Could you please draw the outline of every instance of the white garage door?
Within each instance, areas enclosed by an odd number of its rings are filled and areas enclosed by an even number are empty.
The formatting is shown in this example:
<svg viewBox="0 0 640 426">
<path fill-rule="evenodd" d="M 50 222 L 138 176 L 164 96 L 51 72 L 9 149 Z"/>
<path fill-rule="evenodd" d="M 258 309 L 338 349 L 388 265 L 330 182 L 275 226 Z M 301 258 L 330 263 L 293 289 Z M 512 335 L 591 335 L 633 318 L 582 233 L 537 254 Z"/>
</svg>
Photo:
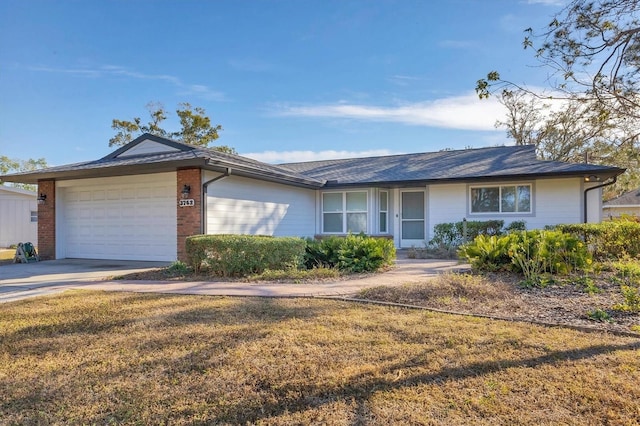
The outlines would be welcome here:
<svg viewBox="0 0 640 426">
<path fill-rule="evenodd" d="M 59 232 L 62 239 L 63 257 L 71 258 L 135 260 L 172 261 L 176 259 L 176 182 L 174 173 L 131 177 L 126 184 L 122 178 L 103 179 L 99 185 L 92 179 L 90 183 L 79 181 L 61 189 L 60 193 L 63 210 L 61 221 L 63 225 Z"/>
</svg>

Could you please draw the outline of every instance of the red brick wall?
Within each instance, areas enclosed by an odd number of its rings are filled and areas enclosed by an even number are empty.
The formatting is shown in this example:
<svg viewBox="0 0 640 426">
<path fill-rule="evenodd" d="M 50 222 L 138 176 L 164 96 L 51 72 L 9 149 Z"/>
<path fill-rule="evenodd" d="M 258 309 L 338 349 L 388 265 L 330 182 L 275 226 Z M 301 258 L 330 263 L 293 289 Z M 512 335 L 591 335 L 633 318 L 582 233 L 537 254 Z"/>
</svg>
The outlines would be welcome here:
<svg viewBox="0 0 640 426">
<path fill-rule="evenodd" d="M 177 254 L 178 260 L 186 261 L 186 252 L 185 248 L 186 242 L 186 237 L 193 235 L 197 235 L 203 232 L 201 228 L 202 212 L 202 186 L 201 169 L 197 168 L 192 168 L 188 169 L 182 169 L 177 171 L 176 201 L 177 209 Z M 178 201 L 182 199 L 182 192 L 184 185 L 189 185 L 191 189 L 190 193 L 187 198 L 195 200 L 195 206 L 180 207 Z"/>
<path fill-rule="evenodd" d="M 55 207 L 56 201 L 55 184 L 55 180 L 40 180 L 38 183 L 38 197 L 41 194 L 46 195 L 46 200 L 43 204 L 38 204 L 38 253 L 42 260 L 51 260 L 56 258 L 56 214 Z"/>
</svg>

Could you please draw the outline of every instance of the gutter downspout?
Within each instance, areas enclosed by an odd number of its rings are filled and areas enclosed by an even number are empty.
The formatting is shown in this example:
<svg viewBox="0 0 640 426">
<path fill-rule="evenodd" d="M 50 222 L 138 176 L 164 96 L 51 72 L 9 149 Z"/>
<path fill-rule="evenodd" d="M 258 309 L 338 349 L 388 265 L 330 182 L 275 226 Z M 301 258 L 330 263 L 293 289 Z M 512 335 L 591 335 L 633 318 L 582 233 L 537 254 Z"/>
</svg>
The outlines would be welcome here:
<svg viewBox="0 0 640 426">
<path fill-rule="evenodd" d="M 591 187 L 584 190 L 584 198 L 583 200 L 584 204 L 583 209 L 584 207 L 584 223 L 587 223 L 588 219 L 587 208 L 587 192 L 593 190 L 612 185 L 616 183 L 617 181 L 617 176 L 614 176 L 612 181 L 610 182 L 606 182 L 602 184 Z"/>
<path fill-rule="evenodd" d="M 201 206 L 201 228 L 202 234 L 206 234 L 205 226 L 207 217 L 207 193 L 208 185 L 214 182 L 222 179 L 231 175 L 231 168 L 226 168 L 224 174 L 218 176 L 208 181 L 203 183 L 202 187 Z"/>
</svg>

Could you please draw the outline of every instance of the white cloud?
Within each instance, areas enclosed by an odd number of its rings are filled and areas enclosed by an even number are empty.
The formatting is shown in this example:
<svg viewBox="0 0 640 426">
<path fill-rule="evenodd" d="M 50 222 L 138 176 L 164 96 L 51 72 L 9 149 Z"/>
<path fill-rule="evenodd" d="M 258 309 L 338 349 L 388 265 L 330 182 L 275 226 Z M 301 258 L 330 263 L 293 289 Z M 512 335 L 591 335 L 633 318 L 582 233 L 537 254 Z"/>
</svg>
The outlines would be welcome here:
<svg viewBox="0 0 640 426">
<path fill-rule="evenodd" d="M 162 81 L 172 85 L 180 90 L 179 95 L 189 95 L 208 100 L 217 101 L 221 101 L 225 99 L 224 94 L 205 85 L 184 83 L 181 79 L 175 76 L 164 74 L 148 74 L 132 70 L 125 67 L 114 65 L 105 65 L 95 68 L 55 68 L 39 66 L 31 66 L 26 69 L 33 71 L 55 73 L 62 73 L 95 78 L 111 76 L 120 76 L 143 80 L 153 80 Z"/>
<path fill-rule="evenodd" d="M 270 151 L 246 153 L 240 155 L 260 161 L 273 164 L 295 162 L 300 162 L 326 160 L 334 159 L 355 158 L 400 154 L 402 152 L 394 152 L 387 149 L 375 149 L 377 150 L 355 151 L 348 151 L 344 150 L 340 151 L 335 150 L 313 151 Z"/>
<path fill-rule="evenodd" d="M 275 111 L 275 115 L 317 118 L 336 118 L 398 123 L 412 125 L 443 128 L 490 131 L 495 130 L 494 125 L 497 119 L 503 119 L 505 110 L 495 97 L 485 100 L 479 100 L 475 93 L 469 93 L 461 96 L 457 96 L 430 101 L 403 104 L 392 106 L 378 106 L 350 103 L 341 103 L 314 105 L 282 105 Z"/>
</svg>

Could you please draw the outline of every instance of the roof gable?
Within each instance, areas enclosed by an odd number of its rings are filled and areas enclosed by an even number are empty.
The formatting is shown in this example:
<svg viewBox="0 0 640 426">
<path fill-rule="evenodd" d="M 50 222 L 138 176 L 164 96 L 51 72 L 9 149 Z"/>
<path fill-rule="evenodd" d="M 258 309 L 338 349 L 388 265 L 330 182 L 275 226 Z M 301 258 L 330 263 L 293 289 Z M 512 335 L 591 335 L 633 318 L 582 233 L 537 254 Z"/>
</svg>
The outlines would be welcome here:
<svg viewBox="0 0 640 426">
<path fill-rule="evenodd" d="M 137 156 L 152 155 L 174 152 L 184 152 L 193 150 L 195 147 L 185 144 L 150 134 L 145 133 L 119 149 L 102 158 L 102 160 Z"/>
</svg>

